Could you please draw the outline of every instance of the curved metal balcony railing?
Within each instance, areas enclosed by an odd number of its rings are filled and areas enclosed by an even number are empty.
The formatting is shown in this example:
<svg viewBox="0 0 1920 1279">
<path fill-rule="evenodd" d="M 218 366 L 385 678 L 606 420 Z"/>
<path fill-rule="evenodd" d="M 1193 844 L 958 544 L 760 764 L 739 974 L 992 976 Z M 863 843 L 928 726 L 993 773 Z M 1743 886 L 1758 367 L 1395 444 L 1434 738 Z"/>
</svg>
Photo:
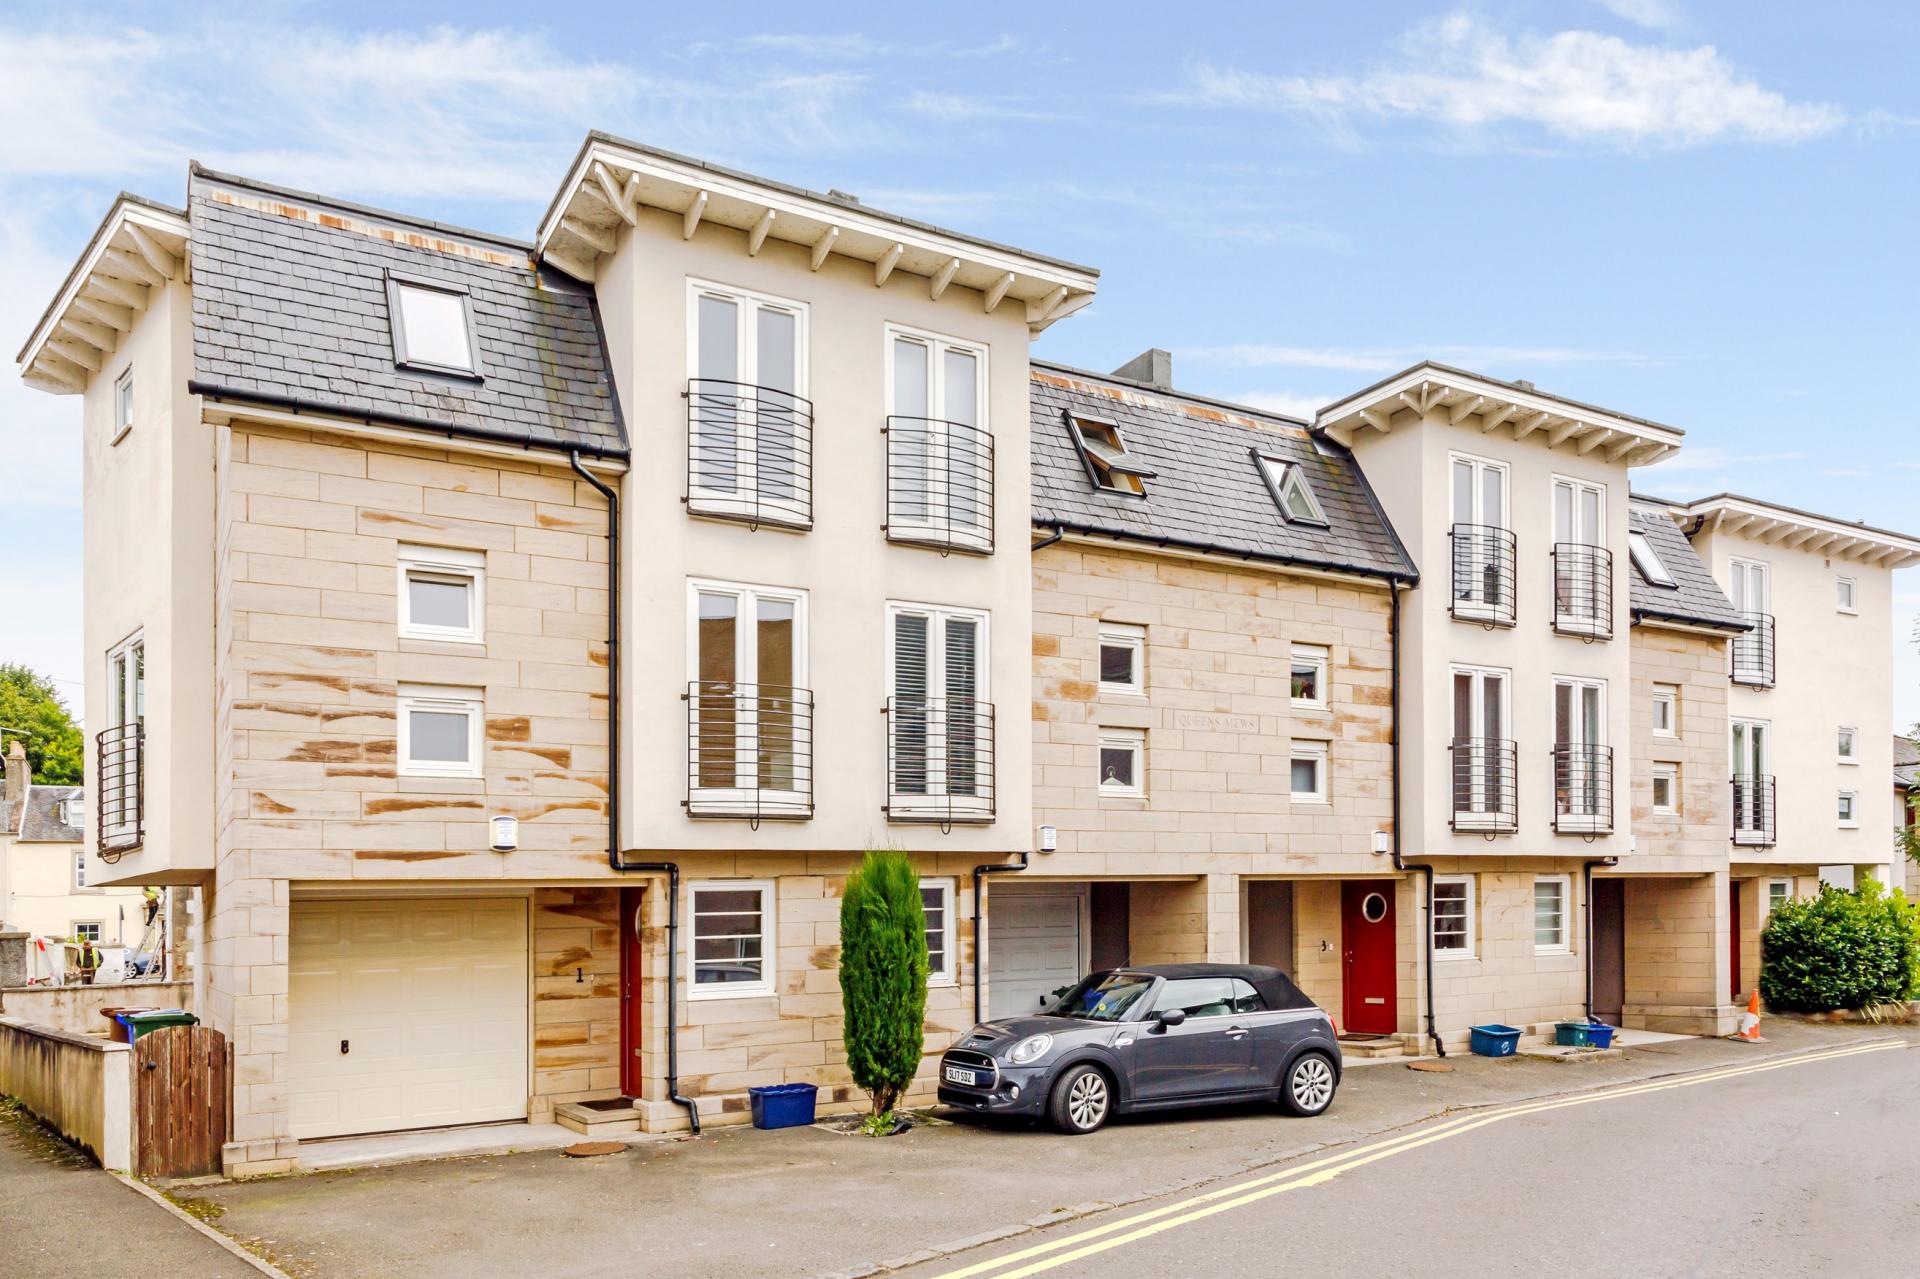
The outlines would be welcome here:
<svg viewBox="0 0 1920 1279">
<path fill-rule="evenodd" d="M 1736 846 L 1753 847 L 1772 847 L 1776 842 L 1775 779 L 1772 775 L 1739 774 L 1731 777 L 1732 821 L 1732 841 Z"/>
<path fill-rule="evenodd" d="M 688 707 L 688 762 L 686 810 L 690 816 L 789 819 L 810 819 L 814 810 L 813 695 L 809 689 L 720 681 L 692 681 L 684 698 Z"/>
<path fill-rule="evenodd" d="M 687 385 L 688 467 L 685 503 L 690 514 L 801 529 L 812 527 L 812 402 L 782 390 L 723 380 L 694 378 Z"/>
<path fill-rule="evenodd" d="M 1556 832 L 1589 835 L 1609 834 L 1614 828 L 1613 748 L 1599 745 L 1566 744 L 1553 747 L 1554 825 Z"/>
<path fill-rule="evenodd" d="M 1554 590 L 1554 610 L 1553 627 L 1556 632 L 1591 640 L 1607 640 L 1613 637 L 1613 556 L 1607 548 L 1583 543 L 1556 543 L 1552 549 Z"/>
<path fill-rule="evenodd" d="M 1452 817 L 1450 824 L 1456 832 L 1484 834 L 1511 833 L 1517 829 L 1517 744 L 1511 740 L 1488 738 L 1454 738 L 1451 743 Z"/>
<path fill-rule="evenodd" d="M 1760 688 L 1772 688 L 1775 684 L 1775 619 L 1770 613 L 1744 612 L 1740 616 L 1752 626 L 1752 630 L 1735 636 L 1730 646 L 1731 654 L 1730 677 L 1733 683 Z"/>
<path fill-rule="evenodd" d="M 886 537 L 892 542 L 987 554 L 994 550 L 994 440 L 988 431 L 966 423 L 895 415 L 887 417 L 883 430 L 886 442 Z"/>
<path fill-rule="evenodd" d="M 971 698 L 926 698 L 890 697 L 885 707 L 888 723 L 887 790 L 886 812 L 890 820 L 947 822 L 990 821 L 995 813 L 995 741 L 993 704 Z"/>
<path fill-rule="evenodd" d="M 140 720 L 104 729 L 96 735 L 96 771 L 94 783 L 99 857 L 110 864 L 144 842 L 144 724 Z"/>
<path fill-rule="evenodd" d="M 1517 594 L 1516 587 L 1517 541 L 1512 531 L 1496 526 L 1456 523 L 1450 528 L 1452 573 L 1450 611 L 1454 618 L 1490 626 L 1513 626 L 1517 615 Z"/>
</svg>

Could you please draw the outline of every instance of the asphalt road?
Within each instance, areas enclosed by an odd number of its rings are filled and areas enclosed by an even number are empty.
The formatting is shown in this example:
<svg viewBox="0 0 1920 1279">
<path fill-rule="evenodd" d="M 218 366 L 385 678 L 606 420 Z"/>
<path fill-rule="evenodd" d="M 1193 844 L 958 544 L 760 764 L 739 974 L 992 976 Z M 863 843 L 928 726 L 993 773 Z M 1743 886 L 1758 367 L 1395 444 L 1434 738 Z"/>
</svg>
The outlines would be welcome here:
<svg viewBox="0 0 1920 1279">
<path fill-rule="evenodd" d="M 1378 1270 L 1395 1275 L 1910 1276 L 1920 1273 L 1920 1053 L 1897 1041 L 1836 1047 L 1825 1054 L 1744 1064 L 1431 1120 L 1193 1193 L 1171 1195 L 914 1268 L 905 1274 L 960 1279 L 1016 1279 L 1043 1274 L 1061 1279 L 1129 1273 L 1240 1277 Z"/>
</svg>

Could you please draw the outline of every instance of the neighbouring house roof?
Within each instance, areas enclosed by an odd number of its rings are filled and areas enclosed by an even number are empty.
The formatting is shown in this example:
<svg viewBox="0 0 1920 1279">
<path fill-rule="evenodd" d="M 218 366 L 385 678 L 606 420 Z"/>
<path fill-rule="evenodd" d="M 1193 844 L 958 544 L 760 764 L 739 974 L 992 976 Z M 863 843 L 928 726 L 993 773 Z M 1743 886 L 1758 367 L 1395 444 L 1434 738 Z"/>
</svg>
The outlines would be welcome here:
<svg viewBox="0 0 1920 1279">
<path fill-rule="evenodd" d="M 1635 620 L 1666 621 L 1735 632 L 1750 630 L 1751 626 L 1734 608 L 1665 505 L 1635 500 L 1628 509 L 1630 531 L 1643 534 L 1677 585 L 1671 588 L 1655 585 L 1644 579 L 1635 566 L 1629 563 L 1630 602 Z"/>
<path fill-rule="evenodd" d="M 1101 535 L 1127 541 L 1368 576 L 1414 579 L 1418 572 L 1347 449 L 1310 434 L 1304 423 L 1251 409 L 1144 386 L 1126 379 L 1036 362 L 1031 375 L 1032 518 L 1035 527 Z M 1144 497 L 1100 489 L 1092 481 L 1067 419 L 1069 413 L 1118 427 L 1129 459 L 1147 472 Z M 1254 456 L 1259 451 L 1299 466 L 1326 520 L 1326 527 L 1285 520 Z"/>
<path fill-rule="evenodd" d="M 1893 737 L 1895 783 L 1897 787 L 1910 788 L 1920 783 L 1920 742 L 1897 734 Z"/>
<path fill-rule="evenodd" d="M 210 172 L 196 165 L 190 174 L 188 207 L 193 265 L 193 390 L 213 400 L 250 402 L 542 447 L 624 456 L 628 448 L 590 289 L 562 275 L 535 267 L 529 245 Z M 397 367 L 387 283 L 390 272 L 467 290 L 482 373 L 478 380 Z"/>
<path fill-rule="evenodd" d="M 33 785 L 29 787 L 18 829 L 21 842 L 81 842 L 84 828 L 66 823 L 62 806 L 66 800 L 81 798 L 84 789 L 74 786 Z"/>
<path fill-rule="evenodd" d="M 1920 537 L 1832 517 L 1732 493 L 1723 493 L 1675 505 L 1678 513 L 1694 518 L 1697 527 L 1827 557 L 1852 560 L 1883 568 L 1904 568 L 1920 563 Z"/>
</svg>

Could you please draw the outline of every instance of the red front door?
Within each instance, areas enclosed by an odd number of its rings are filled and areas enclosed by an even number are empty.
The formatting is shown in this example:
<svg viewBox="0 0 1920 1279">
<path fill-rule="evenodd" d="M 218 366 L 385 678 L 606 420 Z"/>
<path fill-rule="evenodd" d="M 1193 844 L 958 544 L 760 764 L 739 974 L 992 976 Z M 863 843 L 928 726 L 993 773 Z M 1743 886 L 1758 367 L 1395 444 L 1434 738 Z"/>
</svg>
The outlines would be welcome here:
<svg viewBox="0 0 1920 1279">
<path fill-rule="evenodd" d="M 1734 1002 L 1740 1002 L 1743 984 L 1741 968 L 1742 942 L 1742 883 L 1738 880 L 1729 880 L 1729 938 L 1730 994 Z"/>
<path fill-rule="evenodd" d="M 1397 1031 L 1395 893 L 1395 881 L 1388 880 L 1343 882 L 1342 889 L 1343 998 L 1342 1031 L 1364 1034 L 1391 1034 Z"/>
<path fill-rule="evenodd" d="M 642 1095 L 642 1061 L 640 1053 L 643 1001 L 641 993 L 642 955 L 640 925 L 644 888 L 625 887 L 620 890 L 621 972 L 621 1091 L 628 1097 L 637 1098 Z"/>
</svg>

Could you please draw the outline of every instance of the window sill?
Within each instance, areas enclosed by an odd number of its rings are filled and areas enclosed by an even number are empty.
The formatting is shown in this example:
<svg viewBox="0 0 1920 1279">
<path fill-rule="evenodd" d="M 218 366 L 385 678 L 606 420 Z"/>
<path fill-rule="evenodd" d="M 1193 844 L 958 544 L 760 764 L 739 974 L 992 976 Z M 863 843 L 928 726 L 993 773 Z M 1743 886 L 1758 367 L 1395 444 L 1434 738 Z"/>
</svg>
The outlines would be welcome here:
<svg viewBox="0 0 1920 1279">
<path fill-rule="evenodd" d="M 1300 808 L 1313 808 L 1332 809 L 1331 801 L 1327 797 L 1290 795 L 1289 799 L 1292 806 Z"/>
<path fill-rule="evenodd" d="M 771 999 L 777 996 L 772 987 L 755 986 L 746 988 L 720 989 L 705 989 L 693 985 L 689 990 L 686 997 L 690 1002 L 755 999 Z"/>
<path fill-rule="evenodd" d="M 1290 701 L 1290 708 L 1293 712 L 1313 715 L 1330 717 L 1332 713 L 1330 705 L 1324 702 L 1312 701 Z"/>
<path fill-rule="evenodd" d="M 1103 790 L 1099 792 L 1097 798 L 1103 802 L 1128 802 L 1144 804 L 1148 798 L 1144 792 L 1111 792 Z"/>
<path fill-rule="evenodd" d="M 109 442 L 110 446 L 116 446 L 124 440 L 130 433 L 132 429 L 132 424 L 129 424 L 119 427 L 115 433 L 111 436 Z"/>
<path fill-rule="evenodd" d="M 1129 685 L 1116 685 L 1101 683 L 1097 687 L 1097 695 L 1102 698 L 1113 698 L 1141 704 L 1147 700 L 1147 693 L 1142 689 Z"/>
<path fill-rule="evenodd" d="M 1461 964 L 1477 962 L 1479 956 L 1470 952 L 1452 952 L 1435 949 L 1434 954 L 1434 962 L 1439 963 L 1454 963 Z"/>
</svg>

